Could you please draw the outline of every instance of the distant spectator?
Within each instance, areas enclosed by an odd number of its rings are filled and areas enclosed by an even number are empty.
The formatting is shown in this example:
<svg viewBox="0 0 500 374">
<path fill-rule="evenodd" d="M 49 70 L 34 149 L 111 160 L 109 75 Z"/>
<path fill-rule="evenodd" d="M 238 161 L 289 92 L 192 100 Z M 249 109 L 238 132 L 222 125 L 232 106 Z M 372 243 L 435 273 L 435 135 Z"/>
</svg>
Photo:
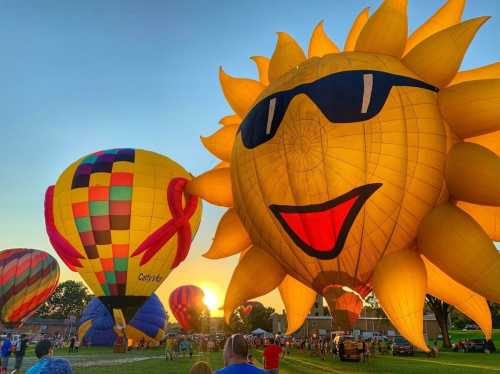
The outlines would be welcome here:
<svg viewBox="0 0 500 374">
<path fill-rule="evenodd" d="M 12 345 L 11 340 L 12 336 L 9 332 L 2 342 L 0 353 L 1 363 L 0 374 L 5 374 L 7 373 L 9 358 L 11 353 L 12 347 Z"/>
<path fill-rule="evenodd" d="M 247 359 L 247 363 L 251 365 L 254 365 L 253 356 L 253 354 L 249 353 L 248 352 Z"/>
<path fill-rule="evenodd" d="M 186 338 L 183 338 L 180 342 L 180 350 L 182 354 L 182 357 L 185 357 L 188 352 L 188 348 L 189 344 Z"/>
<path fill-rule="evenodd" d="M 248 344 L 244 336 L 240 334 L 235 334 L 226 340 L 224 351 L 224 358 L 225 368 L 219 370 L 214 374 L 264 374 L 265 372 L 248 363 L 247 361 L 248 353 Z"/>
<path fill-rule="evenodd" d="M 267 373 L 272 374 L 278 374 L 279 370 L 280 356 L 283 352 L 282 348 L 276 344 L 274 338 L 270 338 L 269 345 L 265 348 L 263 353 L 264 361 L 264 368 Z M 319 342 L 318 345 L 319 348 Z"/>
<path fill-rule="evenodd" d="M 35 353 L 39 360 L 39 361 L 26 372 L 26 374 L 72 374 L 72 370 L 69 362 L 63 359 L 59 358 L 53 358 L 53 350 L 52 343 L 48 340 L 43 340 L 36 344 Z"/>
<path fill-rule="evenodd" d="M 165 348 L 165 359 L 168 360 L 173 360 L 174 358 L 174 338 L 172 337 L 168 337 L 166 341 Z"/>
<path fill-rule="evenodd" d="M 144 349 L 146 345 L 146 342 L 144 337 L 141 337 L 141 338 L 137 347 L 138 350 Z"/>
<path fill-rule="evenodd" d="M 68 353 L 69 351 L 69 353 L 74 352 L 75 342 L 75 337 L 71 337 L 69 347 Z"/>
<path fill-rule="evenodd" d="M 75 337 L 74 346 L 74 350 L 75 352 L 79 352 L 80 342 L 78 338 L 79 337 Z"/>
<path fill-rule="evenodd" d="M 15 370 L 10 374 L 20 372 L 22 365 L 23 360 L 26 353 L 27 343 L 28 345 L 28 339 L 27 339 L 25 334 L 22 334 L 20 339 L 16 345 L 15 354 Z"/>
<path fill-rule="evenodd" d="M 494 353 L 496 352 L 496 348 L 494 343 L 491 338 L 485 342 L 484 347 L 486 353 Z"/>
<path fill-rule="evenodd" d="M 435 358 L 438 357 L 439 351 L 438 345 L 437 344 L 437 340 L 435 340 L 430 348 L 430 350 L 428 354 L 428 356 Z"/>
<path fill-rule="evenodd" d="M 174 341 L 174 356 L 177 357 L 175 358 L 180 357 L 180 341 L 177 337 Z"/>
<path fill-rule="evenodd" d="M 210 367 L 206 362 L 201 361 L 196 363 L 195 363 L 191 369 L 190 374 L 212 374 L 212 371 Z"/>
<path fill-rule="evenodd" d="M 193 344 L 192 342 L 188 340 L 188 351 L 190 359 L 192 358 L 193 354 Z"/>
<path fill-rule="evenodd" d="M 345 344 L 343 339 L 341 339 L 338 346 L 338 355 L 340 359 L 340 360 L 344 360 L 345 348 Z"/>
</svg>

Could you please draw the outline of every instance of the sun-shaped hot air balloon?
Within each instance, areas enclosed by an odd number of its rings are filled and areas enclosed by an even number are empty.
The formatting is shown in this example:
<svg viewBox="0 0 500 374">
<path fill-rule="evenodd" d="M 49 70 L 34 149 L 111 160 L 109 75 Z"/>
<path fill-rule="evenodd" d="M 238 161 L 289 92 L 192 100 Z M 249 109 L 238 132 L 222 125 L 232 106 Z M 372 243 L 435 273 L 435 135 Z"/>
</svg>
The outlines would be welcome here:
<svg viewBox="0 0 500 374">
<path fill-rule="evenodd" d="M 46 252 L 39 250 L 23 248 L 17 248 L 0 251 L 0 321 L 4 326 L 11 327 L 17 327 L 25 320 L 35 313 L 38 308 L 48 299 L 57 286 L 59 278 L 59 267 L 56 260 Z"/>
<path fill-rule="evenodd" d="M 203 317 L 208 315 L 208 309 L 204 302 L 205 295 L 202 289 L 194 285 L 185 285 L 177 288 L 172 291 L 169 297 L 169 306 L 174 316 L 184 331 L 188 332 L 200 330 L 202 326 L 201 326 Z"/>
<path fill-rule="evenodd" d="M 47 190 L 45 204 L 46 227 L 51 243 L 63 261 L 73 270 L 78 271 L 90 288 L 110 310 L 115 309 L 122 311 L 127 321 L 134 315 L 138 308 L 159 286 L 166 278 L 172 269 L 185 259 L 200 222 L 201 208 L 197 198 L 184 193 L 184 187 L 191 176 L 185 169 L 171 159 L 156 153 L 138 149 L 124 148 L 101 151 L 83 157 L 72 164 L 64 171 L 55 184 Z"/>
<path fill-rule="evenodd" d="M 306 55 L 290 35 L 280 32 L 272 58 L 253 57 L 259 71 L 259 80 L 233 78 L 220 69 L 222 91 L 235 113 L 221 119 L 222 128 L 202 141 L 207 149 L 222 161 L 217 167 L 197 177 L 188 185 L 187 190 L 211 203 L 230 208 L 220 221 L 213 244 L 205 256 L 214 259 L 245 252 L 234 272 L 225 299 L 225 317 L 246 300 L 265 294 L 279 286 L 287 312 L 289 333 L 301 326 L 318 292 L 326 297 L 334 317 L 337 309 L 343 309 L 346 322 L 356 314 L 359 303 L 356 297 L 342 299 L 347 291 L 363 298 L 373 289 L 385 312 L 398 330 L 416 346 L 428 351 L 422 332 L 424 295 L 429 293 L 455 306 L 478 323 L 487 337 L 491 337 L 491 318 L 486 299 L 500 302 L 500 256 L 492 241 L 500 238 L 500 63 L 458 72 L 464 55 L 477 30 L 489 17 L 482 17 L 461 21 L 464 1 L 450 0 L 407 38 L 407 1 L 387 0 L 370 16 L 365 8 L 355 20 L 342 52 L 325 34 L 322 22 L 314 29 Z"/>
</svg>

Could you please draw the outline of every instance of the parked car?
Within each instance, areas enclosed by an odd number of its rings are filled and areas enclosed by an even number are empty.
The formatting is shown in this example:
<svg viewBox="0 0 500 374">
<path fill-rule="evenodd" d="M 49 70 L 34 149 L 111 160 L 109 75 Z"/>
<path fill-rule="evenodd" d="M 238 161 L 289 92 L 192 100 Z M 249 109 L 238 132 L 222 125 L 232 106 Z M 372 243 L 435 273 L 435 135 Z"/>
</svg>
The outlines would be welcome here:
<svg viewBox="0 0 500 374">
<path fill-rule="evenodd" d="M 394 356 L 397 355 L 414 355 L 414 346 L 407 340 L 401 336 L 396 336 L 394 339 L 392 346 L 392 352 Z"/>
<path fill-rule="evenodd" d="M 358 346 L 359 342 L 352 336 L 348 335 L 344 335 L 340 336 L 336 336 L 334 340 L 334 344 L 336 344 L 338 354 L 341 361 L 361 361 L 361 356 L 362 348 L 361 352 Z"/>
<path fill-rule="evenodd" d="M 466 352 L 479 352 L 483 353 L 484 352 L 485 340 L 483 339 L 470 339 L 466 344 L 465 346 Z"/>
<path fill-rule="evenodd" d="M 474 330 L 478 330 L 480 329 L 478 325 L 474 324 L 466 324 L 464 328 L 463 327 L 463 331 Z"/>
</svg>

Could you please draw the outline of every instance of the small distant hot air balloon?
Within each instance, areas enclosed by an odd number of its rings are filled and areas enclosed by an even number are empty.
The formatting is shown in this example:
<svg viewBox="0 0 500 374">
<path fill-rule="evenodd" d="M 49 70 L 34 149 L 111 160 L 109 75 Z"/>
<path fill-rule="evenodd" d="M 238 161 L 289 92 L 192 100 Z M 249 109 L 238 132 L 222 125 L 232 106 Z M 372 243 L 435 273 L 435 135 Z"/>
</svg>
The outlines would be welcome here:
<svg viewBox="0 0 500 374">
<path fill-rule="evenodd" d="M 331 308 L 337 328 L 343 330 L 351 330 L 355 325 L 361 313 L 363 306 L 363 302 L 361 298 L 354 293 L 350 292 L 345 292 L 335 300 L 335 304 L 334 308 Z"/>
<path fill-rule="evenodd" d="M 172 269 L 185 259 L 200 222 L 201 208 L 198 198 L 184 193 L 184 186 L 191 178 L 190 174 L 178 164 L 165 156 L 145 150 L 123 148 L 96 152 L 80 159 L 69 166 L 58 179 L 55 185 L 48 188 L 45 201 L 46 227 L 51 243 L 63 261 L 74 271 L 78 271 L 87 284 L 112 313 L 115 308 L 122 311 L 128 322 L 138 309 L 166 278 Z"/>
<path fill-rule="evenodd" d="M 167 320 L 167 315 L 163 306 L 156 294 L 153 294 L 139 309 L 135 315 L 126 326 L 125 331 L 127 338 L 132 339 L 134 345 L 142 340 L 151 345 L 159 345 L 165 334 L 165 328 Z M 94 346 L 112 346 L 117 338 L 117 335 L 114 329 L 115 325 L 112 315 L 107 308 L 98 298 L 94 298 L 85 309 L 80 320 L 80 326 L 78 331 L 79 339 L 84 340 Z"/>
<path fill-rule="evenodd" d="M 18 248 L 14 249 L 8 249 L 0 252 L 0 322 L 7 327 L 17 327 L 25 320 L 35 313 L 38 308 L 47 300 L 57 286 L 59 278 L 59 267 L 55 259 L 46 252 L 33 249 Z"/>
<path fill-rule="evenodd" d="M 201 323 L 200 318 L 201 314 L 207 311 L 207 308 L 203 301 L 205 295 L 202 289 L 193 285 L 185 285 L 177 288 L 170 294 L 169 301 L 170 308 L 174 316 L 184 331 L 188 332 L 200 327 L 199 324 Z"/>
<path fill-rule="evenodd" d="M 240 311 L 244 314 L 242 315 L 249 316 L 253 309 L 253 306 L 251 305 L 243 305 L 240 307 Z"/>
<path fill-rule="evenodd" d="M 256 306 L 261 306 L 263 305 L 259 302 L 255 301 L 247 301 L 247 302 L 240 306 L 240 310 L 243 315 L 248 316 L 250 315 L 253 310 Z"/>
</svg>

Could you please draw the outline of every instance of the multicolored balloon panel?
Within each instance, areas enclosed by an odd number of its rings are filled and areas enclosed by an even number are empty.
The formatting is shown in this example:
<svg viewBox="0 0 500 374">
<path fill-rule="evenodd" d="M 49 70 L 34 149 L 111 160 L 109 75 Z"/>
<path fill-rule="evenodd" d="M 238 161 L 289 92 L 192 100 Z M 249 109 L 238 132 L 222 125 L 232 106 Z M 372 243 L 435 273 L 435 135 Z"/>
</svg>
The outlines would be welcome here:
<svg viewBox="0 0 500 374">
<path fill-rule="evenodd" d="M 207 308 L 205 305 L 203 300 L 205 296 L 202 289 L 193 285 L 186 285 L 177 288 L 170 294 L 169 301 L 170 308 L 174 316 L 182 328 L 184 330 L 188 332 L 193 330 L 197 321 L 194 320 L 195 315 L 198 315 Z"/>
<path fill-rule="evenodd" d="M 191 178 L 189 173 L 179 165 L 165 156 L 149 151 L 127 148 L 97 152 L 82 158 L 67 168 L 59 178 L 55 186 L 49 187 L 46 197 L 46 225 L 51 242 L 58 253 L 68 266 L 79 273 L 97 296 L 119 298 L 126 296 L 148 297 L 165 280 L 170 271 L 187 256 L 191 240 L 200 224 L 201 208 L 197 198 L 183 194 L 183 185 Z"/>
<path fill-rule="evenodd" d="M 132 344 L 138 344 L 142 339 L 149 344 L 158 345 L 165 335 L 167 319 L 167 315 L 162 303 L 154 293 L 137 312 L 125 329 L 127 337 L 132 340 Z M 85 309 L 82 316 L 78 333 L 80 340 L 85 341 L 93 346 L 112 346 L 117 336 L 114 329 L 115 323 L 111 314 L 103 303 L 98 298 L 94 298 Z"/>
<path fill-rule="evenodd" d="M 41 304 L 47 300 L 57 286 L 59 278 L 59 267 L 55 259 L 47 253 L 43 251 L 32 249 L 17 248 L 15 249 L 8 249 L 0 252 L 0 320 L 4 325 L 11 326 L 16 326 L 35 312 Z"/>
</svg>

